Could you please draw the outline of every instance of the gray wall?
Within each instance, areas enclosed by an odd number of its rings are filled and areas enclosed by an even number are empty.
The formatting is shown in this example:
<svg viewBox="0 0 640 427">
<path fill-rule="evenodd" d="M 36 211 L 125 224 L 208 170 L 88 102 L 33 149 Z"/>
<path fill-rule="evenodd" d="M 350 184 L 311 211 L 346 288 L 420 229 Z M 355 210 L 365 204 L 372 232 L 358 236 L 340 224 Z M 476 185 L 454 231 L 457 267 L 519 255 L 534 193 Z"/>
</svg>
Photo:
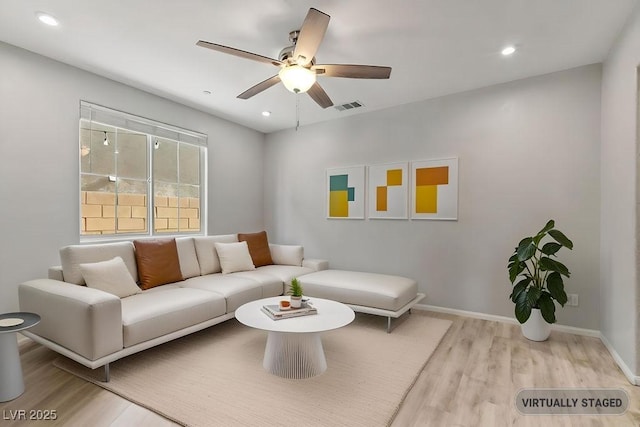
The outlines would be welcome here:
<svg viewBox="0 0 640 427">
<path fill-rule="evenodd" d="M 161 98 L 0 42 L 0 168 L 0 303 L 0 313 L 17 309 L 17 284 L 28 279 L 46 277 L 47 266 L 59 264 L 58 250 L 60 246 L 79 243 L 79 101 L 83 100 L 207 134 L 209 138 L 209 169 L 208 230 L 210 234 L 263 229 L 263 196 L 260 184 L 263 174 L 264 135 L 260 133 Z"/>
<path fill-rule="evenodd" d="M 601 331 L 630 369 L 635 371 L 635 375 L 640 374 L 640 332 L 638 326 L 639 305 L 637 267 L 639 261 L 637 251 L 638 198 L 637 193 L 637 153 L 638 75 L 637 68 L 640 61 L 640 7 L 629 19 L 627 26 L 610 52 L 603 66 L 602 93 L 602 143 L 601 160 L 602 170 L 601 183 L 603 190 L 601 220 Z"/>
<path fill-rule="evenodd" d="M 304 243 L 306 256 L 328 258 L 333 268 L 339 268 L 405 275 L 415 278 L 427 296 L 426 304 L 513 317 L 513 305 L 508 299 L 510 288 L 506 267 L 508 259 L 520 238 L 536 233 L 550 217 L 574 242 L 576 249 L 559 253 L 573 274 L 566 283 L 567 291 L 580 294 L 580 307 L 566 307 L 558 312 L 559 323 L 584 328 L 599 329 L 599 258 L 600 190 L 599 139 L 601 66 L 592 65 L 566 71 L 375 112 L 267 135 L 265 171 L 265 222 L 272 241 Z M 325 168 L 399 161 L 434 159 L 459 156 L 459 221 L 355 220 L 326 220 L 325 215 Z"/>
</svg>

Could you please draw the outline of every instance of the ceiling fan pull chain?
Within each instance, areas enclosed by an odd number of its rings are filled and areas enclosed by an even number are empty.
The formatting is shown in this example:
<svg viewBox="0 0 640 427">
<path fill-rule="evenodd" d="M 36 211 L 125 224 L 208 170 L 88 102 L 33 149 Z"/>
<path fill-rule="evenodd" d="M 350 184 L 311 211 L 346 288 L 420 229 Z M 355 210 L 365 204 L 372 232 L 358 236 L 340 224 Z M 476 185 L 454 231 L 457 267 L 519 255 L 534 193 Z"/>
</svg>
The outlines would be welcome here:
<svg viewBox="0 0 640 427">
<path fill-rule="evenodd" d="M 299 111 L 299 93 L 296 93 L 296 126 L 295 130 L 297 131 L 299 127 L 300 120 L 299 119 L 300 116 Z"/>
</svg>

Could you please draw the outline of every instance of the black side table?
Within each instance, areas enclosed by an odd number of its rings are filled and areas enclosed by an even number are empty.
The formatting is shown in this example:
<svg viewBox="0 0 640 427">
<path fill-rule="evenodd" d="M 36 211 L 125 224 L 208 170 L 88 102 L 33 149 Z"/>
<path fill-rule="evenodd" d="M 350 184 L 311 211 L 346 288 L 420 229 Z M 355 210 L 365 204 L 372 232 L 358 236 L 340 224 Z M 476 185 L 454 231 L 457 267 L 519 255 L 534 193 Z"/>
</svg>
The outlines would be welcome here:
<svg viewBox="0 0 640 427">
<path fill-rule="evenodd" d="M 4 402 L 12 400 L 20 396 L 24 391 L 24 385 L 23 376 L 17 341 L 16 333 L 34 326 L 39 323 L 41 319 L 39 315 L 33 313 L 23 312 L 0 314 L 0 402 Z"/>
</svg>

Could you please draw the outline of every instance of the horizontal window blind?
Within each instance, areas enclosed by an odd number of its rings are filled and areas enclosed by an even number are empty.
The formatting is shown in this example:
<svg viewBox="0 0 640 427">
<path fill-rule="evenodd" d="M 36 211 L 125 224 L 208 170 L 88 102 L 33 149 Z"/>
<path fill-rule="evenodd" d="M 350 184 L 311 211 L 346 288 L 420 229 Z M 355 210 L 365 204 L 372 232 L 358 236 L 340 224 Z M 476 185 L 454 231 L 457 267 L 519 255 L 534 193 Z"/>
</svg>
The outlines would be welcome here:
<svg viewBox="0 0 640 427">
<path fill-rule="evenodd" d="M 80 102 L 80 114 L 81 118 L 95 122 L 101 123 L 129 130 L 148 134 L 159 137 L 202 146 L 207 146 L 207 135 L 148 119 L 136 116 L 123 112 L 111 109 L 84 101 Z"/>
</svg>

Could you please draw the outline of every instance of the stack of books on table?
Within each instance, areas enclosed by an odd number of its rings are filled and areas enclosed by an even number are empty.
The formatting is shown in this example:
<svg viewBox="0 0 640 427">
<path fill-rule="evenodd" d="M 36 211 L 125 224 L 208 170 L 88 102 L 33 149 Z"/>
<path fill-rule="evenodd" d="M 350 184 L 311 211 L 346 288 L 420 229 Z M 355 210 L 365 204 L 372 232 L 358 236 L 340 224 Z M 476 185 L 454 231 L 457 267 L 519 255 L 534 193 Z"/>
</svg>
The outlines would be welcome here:
<svg viewBox="0 0 640 427">
<path fill-rule="evenodd" d="M 317 309 L 311 305 L 307 304 L 306 306 L 299 308 L 292 308 L 285 310 L 280 310 L 280 305 L 264 305 L 261 310 L 272 319 L 277 320 L 288 318 L 311 315 L 317 314 Z"/>
</svg>

